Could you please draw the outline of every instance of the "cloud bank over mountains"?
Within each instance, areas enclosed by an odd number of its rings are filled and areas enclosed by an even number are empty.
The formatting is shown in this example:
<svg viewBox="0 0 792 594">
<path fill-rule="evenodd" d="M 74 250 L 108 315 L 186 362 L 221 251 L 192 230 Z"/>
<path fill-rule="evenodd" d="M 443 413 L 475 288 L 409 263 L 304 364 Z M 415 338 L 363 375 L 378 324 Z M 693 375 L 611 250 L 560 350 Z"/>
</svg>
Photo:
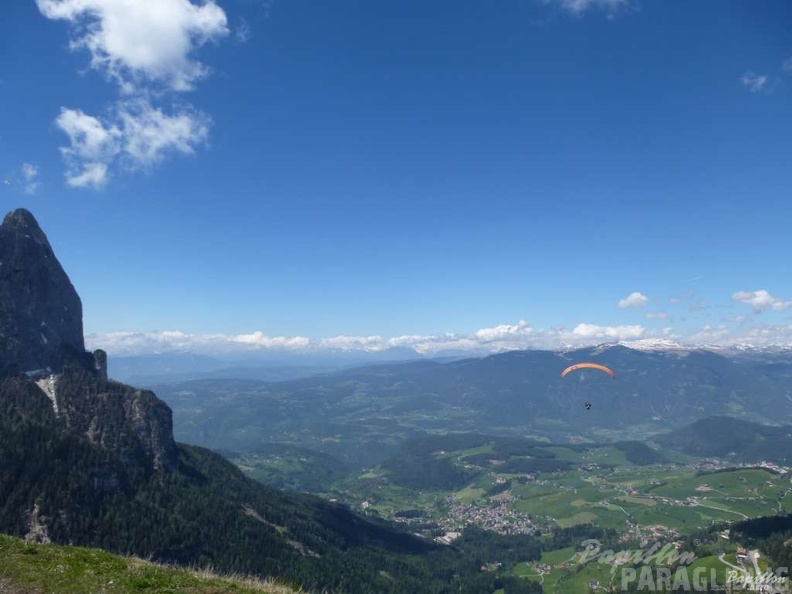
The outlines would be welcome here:
<svg viewBox="0 0 792 594">
<path fill-rule="evenodd" d="M 792 346 L 792 324 L 774 319 L 774 323 L 760 323 L 758 316 L 767 315 L 776 316 L 792 305 L 792 300 L 783 300 L 764 290 L 734 292 L 731 299 L 735 307 L 752 306 L 752 315 L 725 315 L 719 324 L 707 324 L 683 330 L 674 326 L 666 311 L 652 312 L 642 315 L 647 319 L 664 325 L 651 327 L 640 324 L 601 325 L 583 322 L 569 328 L 558 326 L 547 328 L 538 327 L 522 320 L 514 324 L 503 324 L 466 333 L 449 333 L 425 335 L 406 335 L 391 337 L 342 335 L 320 338 L 297 336 L 271 336 L 259 330 L 246 334 L 196 334 L 177 330 L 148 332 L 127 331 L 85 335 L 90 349 L 101 348 L 114 355 L 135 355 L 174 352 L 190 352 L 206 354 L 227 354 L 260 352 L 310 354 L 335 352 L 350 353 L 382 353 L 392 350 L 411 351 L 419 355 L 432 356 L 448 354 L 485 354 L 524 349 L 558 349 L 584 347 L 605 343 L 638 341 L 647 344 L 679 344 L 697 346 L 727 347 L 737 345 L 750 345 L 758 347 Z M 617 304 L 626 314 L 650 301 L 644 293 L 634 292 Z M 692 311 L 683 299 L 675 298 L 672 303 Z M 701 299 L 694 295 L 688 299 L 697 302 Z"/>
<path fill-rule="evenodd" d="M 561 345 L 577 346 L 614 340 L 627 340 L 639 338 L 646 334 L 646 329 L 637 325 L 614 326 L 599 326 L 591 324 L 580 324 L 570 330 L 558 328 L 550 330 L 534 328 L 524 320 L 514 324 L 505 324 L 477 330 L 468 334 L 408 335 L 388 338 L 380 336 L 339 336 L 315 339 L 303 337 L 273 337 L 259 331 L 240 335 L 208 334 L 192 334 L 179 331 L 149 332 L 122 332 L 88 335 L 85 340 L 92 345 L 99 345 L 110 353 L 118 355 L 186 351 L 210 354 L 258 351 L 275 351 L 299 353 L 342 352 L 382 352 L 392 349 L 410 349 L 421 355 L 438 355 L 446 353 L 489 353 L 528 348 L 555 348 Z"/>
<path fill-rule="evenodd" d="M 412 350 L 418 355 L 433 356 L 456 354 L 488 354 L 513 350 L 534 349 L 549 350 L 590 346 L 606 343 L 635 341 L 660 345 L 677 343 L 702 346 L 725 347 L 739 345 L 763 347 L 792 345 L 792 325 L 760 325 L 741 330 L 725 325 L 708 325 L 685 336 L 674 333 L 671 328 L 649 329 L 639 325 L 603 326 L 581 323 L 571 329 L 556 328 L 550 329 L 535 328 L 523 320 L 515 324 L 507 324 L 482 329 L 466 334 L 408 335 L 388 338 L 380 336 L 339 336 L 315 339 L 304 337 L 271 336 L 259 331 L 248 334 L 233 335 L 219 334 L 194 334 L 177 331 L 147 332 L 120 332 L 86 335 L 86 343 L 90 349 L 101 348 L 116 356 L 151 354 L 173 352 L 189 352 L 218 355 L 262 352 L 304 354 L 317 354 L 335 352 L 354 353 L 358 352 L 383 353 L 392 350 Z"/>
</svg>

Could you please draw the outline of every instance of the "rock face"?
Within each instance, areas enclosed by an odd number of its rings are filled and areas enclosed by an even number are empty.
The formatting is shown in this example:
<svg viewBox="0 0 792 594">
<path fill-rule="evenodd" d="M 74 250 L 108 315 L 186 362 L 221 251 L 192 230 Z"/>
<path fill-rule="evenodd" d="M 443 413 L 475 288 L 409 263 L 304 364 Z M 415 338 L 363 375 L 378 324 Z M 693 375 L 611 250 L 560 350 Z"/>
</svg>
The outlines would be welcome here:
<svg viewBox="0 0 792 594">
<path fill-rule="evenodd" d="M 54 370 L 62 363 L 64 350 L 80 354 L 84 352 L 84 346 L 81 299 L 55 256 L 45 235 L 30 212 L 20 209 L 7 214 L 0 229 L 0 373 L 17 374 L 50 368 Z"/>
<path fill-rule="evenodd" d="M 117 453 L 132 465 L 143 463 L 158 471 L 174 470 L 177 465 L 177 451 L 172 432 L 172 413 L 169 407 L 152 393 L 107 380 L 107 354 L 101 350 L 85 353 L 81 299 L 55 256 L 45 235 L 30 212 L 20 209 L 7 214 L 0 229 L 0 378 L 26 376 L 49 398 L 53 414 L 68 432 L 87 439 L 94 444 Z"/>
<path fill-rule="evenodd" d="M 116 382 L 99 379 L 89 369 L 83 370 L 71 368 L 56 376 L 52 399 L 56 409 L 56 414 L 66 425 L 70 432 L 85 437 L 93 444 L 121 454 L 121 458 L 133 465 L 145 464 L 158 471 L 168 471 L 176 468 L 178 455 L 173 436 L 171 409 L 151 391 L 138 389 Z"/>
<path fill-rule="evenodd" d="M 93 354 L 94 370 L 99 378 L 104 381 L 107 381 L 108 377 L 107 372 L 107 357 L 106 352 L 98 348 Z"/>
</svg>

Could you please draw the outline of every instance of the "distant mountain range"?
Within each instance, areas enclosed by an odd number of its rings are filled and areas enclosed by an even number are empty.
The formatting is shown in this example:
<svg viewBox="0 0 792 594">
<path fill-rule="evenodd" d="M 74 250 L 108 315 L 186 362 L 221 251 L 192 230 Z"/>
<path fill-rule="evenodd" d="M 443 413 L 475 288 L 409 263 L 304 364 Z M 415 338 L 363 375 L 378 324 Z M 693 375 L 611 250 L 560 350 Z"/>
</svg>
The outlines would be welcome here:
<svg viewBox="0 0 792 594">
<path fill-rule="evenodd" d="M 152 354 L 112 357 L 109 363 L 109 375 L 116 380 L 140 384 L 170 383 L 201 379 L 258 379 L 264 381 L 281 381 L 369 365 L 423 361 L 447 362 L 489 356 L 494 353 L 463 351 L 436 356 L 428 356 L 409 348 L 400 347 L 380 350 L 331 350 L 308 353 L 284 350 L 253 351 L 245 353 L 225 353 L 212 356 L 189 351 L 174 351 Z M 731 357 L 781 357 L 792 356 L 792 345 L 759 346 L 740 344 L 725 346 L 684 344 L 670 339 L 640 339 L 601 344 L 592 348 L 600 349 L 618 346 L 642 352 L 676 352 L 707 351 Z M 565 355 L 580 350 L 579 346 L 547 350 Z"/>
<path fill-rule="evenodd" d="M 486 357 L 442 362 L 427 360 L 364 367 L 280 382 L 204 380 L 157 386 L 157 392 L 177 411 L 175 431 L 180 440 L 209 447 L 240 451 L 265 443 L 286 443 L 323 451 L 355 464 L 377 463 L 394 452 L 399 444 L 414 436 L 446 432 L 477 432 L 493 435 L 541 437 L 556 441 L 645 439 L 680 427 L 695 420 L 720 415 L 739 417 L 761 424 L 792 423 L 792 356 L 784 352 L 754 350 L 723 353 L 704 349 L 672 348 L 644 348 L 615 344 L 564 351 L 515 351 Z M 581 371 L 560 379 L 560 370 L 577 361 L 595 361 L 613 368 L 617 380 L 595 371 Z M 587 400 L 593 405 L 590 411 L 582 405 Z"/>
<path fill-rule="evenodd" d="M 330 352 L 315 354 L 281 353 L 252 353 L 245 355 L 210 356 L 191 352 L 169 352 L 147 355 L 126 356 L 110 358 L 108 372 L 113 379 L 136 384 L 153 384 L 170 383 L 200 379 L 256 379 L 264 381 L 282 381 L 374 364 L 387 364 L 429 359 L 409 349 L 391 349 L 383 352 Z M 454 356 L 431 358 L 436 361 L 456 360 L 464 357 Z"/>
<path fill-rule="evenodd" d="M 108 375 L 116 380 L 140 385 L 147 385 L 203 379 L 231 378 L 236 379 L 255 379 L 265 381 L 280 381 L 304 377 L 343 368 L 339 365 L 321 365 L 317 362 L 300 365 L 295 363 L 289 365 L 277 361 L 266 364 L 237 359 L 226 360 L 194 353 L 175 352 L 161 354 L 108 358 Z"/>
</svg>

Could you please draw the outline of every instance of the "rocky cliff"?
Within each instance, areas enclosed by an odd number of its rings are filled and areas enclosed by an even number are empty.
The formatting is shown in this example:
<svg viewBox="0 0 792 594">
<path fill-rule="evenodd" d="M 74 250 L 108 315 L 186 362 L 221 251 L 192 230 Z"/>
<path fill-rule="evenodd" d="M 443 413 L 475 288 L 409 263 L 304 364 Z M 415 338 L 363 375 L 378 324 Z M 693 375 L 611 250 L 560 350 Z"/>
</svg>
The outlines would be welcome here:
<svg viewBox="0 0 792 594">
<path fill-rule="evenodd" d="M 0 229 L 0 373 L 7 375 L 26 373 L 33 375 L 47 370 L 56 371 L 71 357 L 81 357 L 85 350 L 84 346 L 81 299 L 55 256 L 47 238 L 31 213 L 22 208 L 6 214 Z"/>
<path fill-rule="evenodd" d="M 67 430 L 107 449 L 115 451 L 136 464 L 145 458 L 157 471 L 175 468 L 177 453 L 172 434 L 172 414 L 169 408 L 151 392 L 138 390 L 107 379 L 107 355 L 101 350 L 91 353 L 85 352 L 83 332 L 82 304 L 78 294 L 56 257 L 46 236 L 31 213 L 22 208 L 7 214 L 0 229 L 0 377 L 25 378 L 36 385 L 51 400 L 53 413 Z"/>
</svg>

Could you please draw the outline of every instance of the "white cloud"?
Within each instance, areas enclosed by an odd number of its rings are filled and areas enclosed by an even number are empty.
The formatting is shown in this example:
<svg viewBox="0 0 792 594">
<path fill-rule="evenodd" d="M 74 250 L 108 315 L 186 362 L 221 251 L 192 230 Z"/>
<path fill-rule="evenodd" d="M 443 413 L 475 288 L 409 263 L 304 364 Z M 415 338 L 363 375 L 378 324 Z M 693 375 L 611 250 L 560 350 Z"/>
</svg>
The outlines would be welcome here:
<svg viewBox="0 0 792 594">
<path fill-rule="evenodd" d="M 35 194 L 38 188 L 39 184 L 36 180 L 39 173 L 39 167 L 29 163 L 23 163 L 21 170 L 24 181 L 24 189 L 26 194 Z"/>
<path fill-rule="evenodd" d="M 792 306 L 792 300 L 785 301 L 779 298 L 772 296 L 767 290 L 760 290 L 751 292 L 743 291 L 737 292 L 732 295 L 732 300 L 735 301 L 752 305 L 755 312 L 760 312 L 771 309 L 777 311 L 781 311 Z"/>
<path fill-rule="evenodd" d="M 26 194 L 32 195 L 36 193 L 40 185 L 38 181 L 40 170 L 39 166 L 25 162 L 20 167 L 18 173 L 14 173 L 10 178 L 0 178 L 0 185 L 8 187 L 13 186 L 20 186 Z"/>
<path fill-rule="evenodd" d="M 755 326 L 745 331 L 738 336 L 740 343 L 752 344 L 758 346 L 787 346 L 792 345 L 792 325 L 780 326 L 765 326 Z"/>
<path fill-rule="evenodd" d="M 95 117 L 87 115 L 80 110 L 62 108 L 60 116 L 56 119 L 56 123 L 70 138 L 72 145 L 71 152 L 79 157 L 87 159 L 102 159 L 117 152 L 117 142 L 120 135 L 120 129 L 107 127 Z"/>
<path fill-rule="evenodd" d="M 208 139 L 209 117 L 188 108 L 169 116 L 161 110 L 152 106 L 146 98 L 119 102 L 112 113 L 102 120 L 86 114 L 79 110 L 63 109 L 55 124 L 69 136 L 70 146 L 60 149 L 67 162 L 67 182 L 70 186 L 101 188 L 107 181 L 109 168 L 116 163 L 120 163 L 131 169 L 152 166 L 171 153 L 189 154 Z"/>
<path fill-rule="evenodd" d="M 759 325 L 737 330 L 730 329 L 726 324 L 717 326 L 706 326 L 697 332 L 688 336 L 688 341 L 695 344 L 703 344 L 717 346 L 750 345 L 760 347 L 783 346 L 792 346 L 792 325 L 781 325 L 775 326 Z"/>
<path fill-rule="evenodd" d="M 313 344 L 320 350 L 338 350 L 346 352 L 359 351 L 376 352 L 385 350 L 395 345 L 389 344 L 388 340 L 380 336 L 352 336 L 340 335 L 335 337 L 319 339 Z"/>
<path fill-rule="evenodd" d="M 511 340 L 519 338 L 525 338 L 531 336 L 534 332 L 530 325 L 526 322 L 522 320 L 514 325 L 499 325 L 493 328 L 480 329 L 473 334 L 475 338 L 483 342 L 494 342 L 506 340 Z"/>
<path fill-rule="evenodd" d="M 148 166 L 160 161 L 168 152 L 192 153 L 195 146 L 206 141 L 208 137 L 209 122 L 207 116 L 189 109 L 185 109 L 172 115 L 167 115 L 144 100 L 123 103 L 118 113 L 122 135 L 122 150 L 135 166 Z"/>
<path fill-rule="evenodd" d="M 741 77 L 742 84 L 748 88 L 752 92 L 756 93 L 764 90 L 768 81 L 768 77 L 764 75 L 758 75 L 752 72 L 748 72 Z"/>
<path fill-rule="evenodd" d="M 108 178 L 107 165 L 100 163 L 85 163 L 81 165 L 81 170 L 67 176 L 67 182 L 71 187 L 100 189 L 106 185 Z"/>
<path fill-rule="evenodd" d="M 783 72 L 788 75 L 792 75 L 792 57 L 790 57 L 783 62 L 782 67 Z"/>
<path fill-rule="evenodd" d="M 630 0 L 555 0 L 562 8 L 576 15 L 580 15 L 590 9 L 597 8 L 612 13 L 629 5 Z"/>
<path fill-rule="evenodd" d="M 237 27 L 235 32 L 235 36 L 236 40 L 240 43 L 245 43 L 249 40 L 251 33 L 251 29 L 249 24 L 243 18 Z"/>
<path fill-rule="evenodd" d="M 263 0 L 262 4 L 263 14 L 264 18 L 268 18 L 271 14 L 274 4 L 274 0 Z"/>
<path fill-rule="evenodd" d="M 714 326 L 707 325 L 690 335 L 687 339 L 692 343 L 706 345 L 724 345 L 733 343 L 732 331 L 726 325 Z"/>
<path fill-rule="evenodd" d="M 66 20 L 74 26 L 77 34 L 72 44 L 73 48 L 85 48 L 91 53 L 91 65 L 126 87 L 154 82 L 176 91 L 190 90 L 196 81 L 207 74 L 207 68 L 191 56 L 195 50 L 206 42 L 219 39 L 228 33 L 227 20 L 224 11 L 211 0 L 195 5 L 189 0 L 165 0 L 147 1 L 125 0 L 36 0 L 39 9 L 46 18 Z"/>
<path fill-rule="evenodd" d="M 702 311 L 710 308 L 709 302 L 705 299 L 701 298 L 697 298 L 694 302 L 689 303 L 688 308 L 689 311 Z"/>
<path fill-rule="evenodd" d="M 67 164 L 66 178 L 67 184 L 73 187 L 100 189 L 106 185 L 108 178 L 108 164 L 114 160 L 119 151 L 121 132 L 117 127 L 104 124 L 98 119 L 79 110 L 62 108 L 60 114 L 55 123 L 69 138 L 71 146 L 60 149 Z"/>
<path fill-rule="evenodd" d="M 648 319 L 656 319 L 663 320 L 667 319 L 668 315 L 667 312 L 663 311 L 657 311 L 653 312 L 647 312 L 644 316 Z"/>
<path fill-rule="evenodd" d="M 36 178 L 39 172 L 39 167 L 28 163 L 23 163 L 22 168 L 22 174 L 26 181 L 30 181 Z"/>
<path fill-rule="evenodd" d="M 724 316 L 722 319 L 723 322 L 731 324 L 743 324 L 751 318 L 745 315 L 732 315 L 730 316 Z"/>
<path fill-rule="evenodd" d="M 678 297 L 670 297 L 669 299 L 669 303 L 675 303 L 673 304 L 679 303 L 683 300 L 682 299 Z"/>
<path fill-rule="evenodd" d="M 299 337 L 269 337 L 259 331 L 245 335 L 239 335 L 231 337 L 231 341 L 241 344 L 253 346 L 259 348 L 302 348 L 307 347 L 310 343 L 309 338 Z"/>
<path fill-rule="evenodd" d="M 639 325 L 603 326 L 581 323 L 576 326 L 572 333 L 576 337 L 584 339 L 594 339 L 601 340 L 605 339 L 612 340 L 627 340 L 639 338 L 643 336 L 645 332 L 645 328 Z"/>
<path fill-rule="evenodd" d="M 634 292 L 622 299 L 617 303 L 617 307 L 622 309 L 629 308 L 644 307 L 649 300 L 646 296 L 639 292 Z"/>
<path fill-rule="evenodd" d="M 70 145 L 61 149 L 67 164 L 66 179 L 70 186 L 100 188 L 107 184 L 111 171 L 118 167 L 133 170 L 152 166 L 171 154 L 189 154 L 208 139 L 210 118 L 187 104 L 166 110 L 155 104 L 164 99 L 166 92 L 190 91 L 196 82 L 208 74 L 208 68 L 193 58 L 195 51 L 206 42 L 217 40 L 228 34 L 226 14 L 213 0 L 206 0 L 197 4 L 189 0 L 37 0 L 38 8 L 46 18 L 66 20 L 74 27 L 75 37 L 71 45 L 73 49 L 86 48 L 91 56 L 91 65 L 118 85 L 122 97 L 102 116 L 88 115 L 79 109 L 62 108 L 55 124 L 69 136 Z"/>
</svg>

